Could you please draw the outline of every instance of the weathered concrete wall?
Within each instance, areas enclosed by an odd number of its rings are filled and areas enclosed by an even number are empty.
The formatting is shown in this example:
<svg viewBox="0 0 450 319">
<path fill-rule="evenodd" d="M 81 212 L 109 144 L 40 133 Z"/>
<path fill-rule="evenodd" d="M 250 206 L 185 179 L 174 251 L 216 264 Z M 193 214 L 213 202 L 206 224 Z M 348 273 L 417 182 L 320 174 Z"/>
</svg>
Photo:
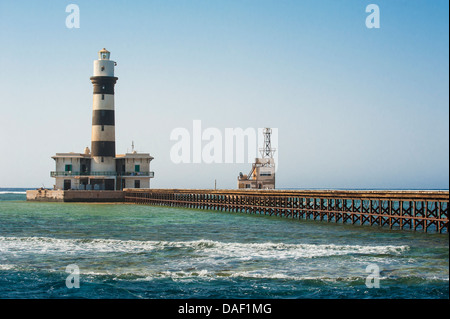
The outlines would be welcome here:
<svg viewBox="0 0 450 319">
<path fill-rule="evenodd" d="M 150 186 L 150 180 L 148 177 L 144 178 L 134 177 L 126 177 L 125 180 L 125 188 L 134 188 L 135 186 L 135 180 L 140 180 L 140 188 L 147 188 L 147 190 Z"/>
<path fill-rule="evenodd" d="M 27 201 L 34 201 L 57 202 L 124 202 L 124 191 L 97 191 L 63 190 L 39 190 L 27 190 Z"/>
<path fill-rule="evenodd" d="M 72 165 L 72 169 L 71 171 L 75 172 L 80 171 L 80 158 L 57 158 L 56 157 L 55 162 L 56 171 L 63 172 L 65 171 L 65 165 L 69 164 Z"/>
<path fill-rule="evenodd" d="M 124 191 L 109 191 L 105 190 L 101 191 L 90 191 L 70 190 L 66 190 L 64 196 L 64 201 L 67 202 L 124 202 Z"/>
<path fill-rule="evenodd" d="M 36 201 L 55 202 L 63 202 L 64 200 L 64 191 L 62 190 L 54 190 L 39 189 L 35 190 L 28 190 L 26 191 L 26 195 L 27 201 Z"/>
<path fill-rule="evenodd" d="M 135 165 L 139 165 L 140 166 L 139 171 L 142 172 L 147 172 L 147 174 L 150 170 L 150 160 L 146 158 L 145 159 L 146 154 L 132 154 L 130 157 L 133 156 L 133 158 L 126 158 L 125 161 L 125 171 L 128 172 L 135 172 Z"/>
<path fill-rule="evenodd" d="M 55 184 L 54 188 L 57 190 L 64 190 L 64 180 L 71 180 L 71 189 L 78 189 L 80 185 L 80 179 L 69 176 L 65 176 L 61 177 L 56 177 L 55 180 Z"/>
</svg>

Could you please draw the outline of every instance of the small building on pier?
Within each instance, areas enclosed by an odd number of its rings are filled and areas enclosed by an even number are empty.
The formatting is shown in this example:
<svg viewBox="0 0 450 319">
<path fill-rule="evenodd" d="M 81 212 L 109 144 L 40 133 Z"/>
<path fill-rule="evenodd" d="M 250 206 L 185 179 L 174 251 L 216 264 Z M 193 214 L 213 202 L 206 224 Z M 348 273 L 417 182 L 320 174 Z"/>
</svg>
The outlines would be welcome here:
<svg viewBox="0 0 450 319">
<path fill-rule="evenodd" d="M 261 157 L 255 159 L 255 161 L 252 165 L 251 171 L 246 175 L 241 172 L 238 177 L 238 189 L 275 189 L 275 162 L 273 156 L 275 149 L 271 147 L 271 136 L 272 130 L 269 128 L 265 128 L 263 132 L 264 136 L 264 147 L 260 149 Z"/>
</svg>

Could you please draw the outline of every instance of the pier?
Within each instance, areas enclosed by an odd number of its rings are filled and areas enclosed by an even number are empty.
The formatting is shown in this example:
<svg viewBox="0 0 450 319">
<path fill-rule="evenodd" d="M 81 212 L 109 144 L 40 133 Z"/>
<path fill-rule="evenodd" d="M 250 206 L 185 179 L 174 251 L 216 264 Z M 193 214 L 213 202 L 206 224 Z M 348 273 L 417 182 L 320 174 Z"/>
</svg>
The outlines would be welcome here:
<svg viewBox="0 0 450 319">
<path fill-rule="evenodd" d="M 391 229 L 407 229 L 416 231 L 429 232 L 448 233 L 449 218 L 448 214 L 449 198 L 449 191 L 388 191 L 318 190 L 204 190 L 182 189 L 124 189 L 125 197 L 125 202 L 137 204 L 190 208 L 275 216 L 296 219 L 305 219 L 345 224 L 379 226 Z"/>
</svg>

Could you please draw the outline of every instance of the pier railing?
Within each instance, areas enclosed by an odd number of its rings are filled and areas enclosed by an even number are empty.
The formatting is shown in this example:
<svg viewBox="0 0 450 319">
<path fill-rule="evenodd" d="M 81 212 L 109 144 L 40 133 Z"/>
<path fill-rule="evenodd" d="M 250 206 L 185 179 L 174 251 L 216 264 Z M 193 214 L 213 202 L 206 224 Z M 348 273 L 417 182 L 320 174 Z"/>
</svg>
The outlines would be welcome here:
<svg viewBox="0 0 450 319">
<path fill-rule="evenodd" d="M 125 189 L 125 201 L 130 203 L 204 209 L 276 216 L 298 219 L 309 219 L 330 222 L 387 227 L 391 229 L 408 229 L 425 232 L 432 231 L 441 233 L 448 232 L 449 216 L 448 217 L 449 191 L 313 191 L 305 190 L 294 191 L 272 190 L 200 190 L 178 189 Z"/>
</svg>

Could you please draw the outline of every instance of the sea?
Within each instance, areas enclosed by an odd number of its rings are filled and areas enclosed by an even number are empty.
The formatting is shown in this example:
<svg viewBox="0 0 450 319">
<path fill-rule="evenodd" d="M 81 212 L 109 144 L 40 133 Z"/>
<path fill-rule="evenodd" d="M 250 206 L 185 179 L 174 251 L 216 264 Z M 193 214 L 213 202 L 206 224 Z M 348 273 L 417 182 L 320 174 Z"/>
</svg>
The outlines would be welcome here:
<svg viewBox="0 0 450 319">
<path fill-rule="evenodd" d="M 410 230 L 390 230 L 382 227 L 364 226 L 216 211 L 127 204 L 26 202 L 25 189 L 0 188 L 0 299 L 51 299 L 55 298 L 108 299 L 345 299 L 449 299 L 449 234 L 415 232 Z"/>
</svg>

